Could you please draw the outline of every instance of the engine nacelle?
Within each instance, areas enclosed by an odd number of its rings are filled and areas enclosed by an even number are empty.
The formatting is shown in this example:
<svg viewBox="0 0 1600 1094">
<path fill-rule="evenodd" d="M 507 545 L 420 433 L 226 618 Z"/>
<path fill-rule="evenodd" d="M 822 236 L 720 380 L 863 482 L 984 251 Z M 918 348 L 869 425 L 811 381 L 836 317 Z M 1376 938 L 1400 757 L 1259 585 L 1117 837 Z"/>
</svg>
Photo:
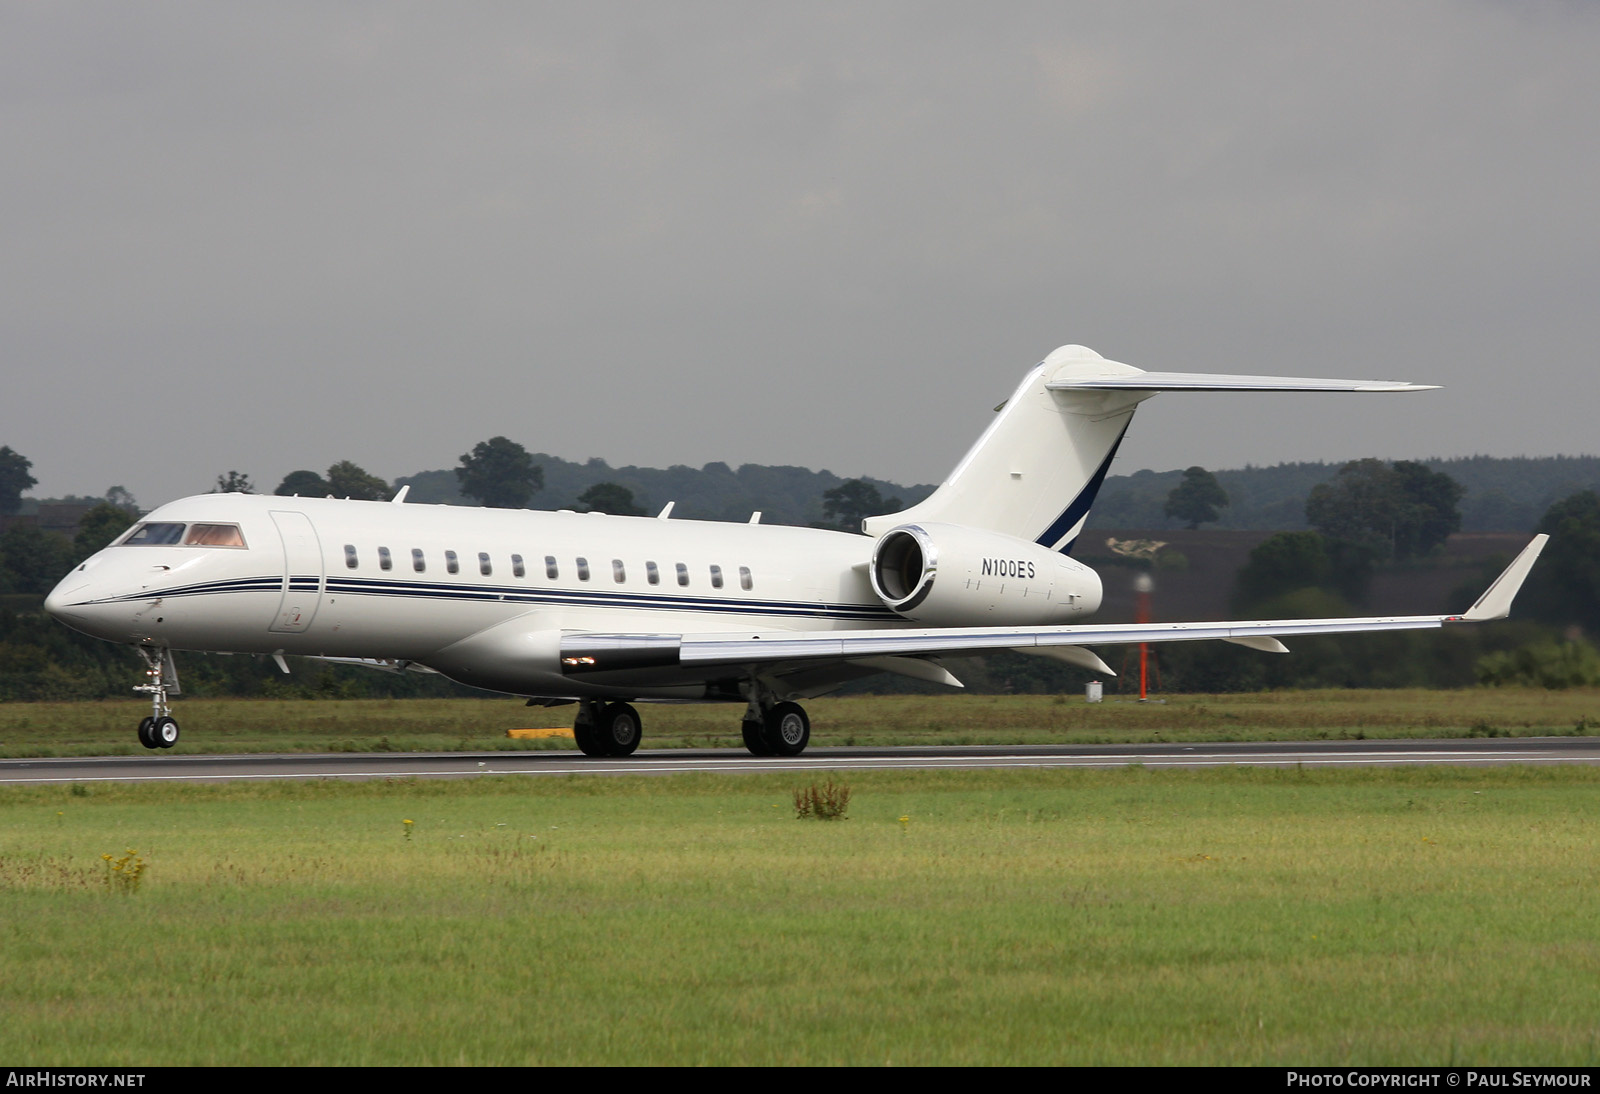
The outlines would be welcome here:
<svg viewBox="0 0 1600 1094">
<path fill-rule="evenodd" d="M 993 532 L 953 524 L 924 523 L 900 525 L 883 534 L 874 548 L 869 571 L 872 588 L 890 609 L 908 619 L 934 626 L 1045 625 L 1076 622 L 1098 610 L 1103 590 L 1098 574 L 1077 561 L 1034 543 Z"/>
</svg>

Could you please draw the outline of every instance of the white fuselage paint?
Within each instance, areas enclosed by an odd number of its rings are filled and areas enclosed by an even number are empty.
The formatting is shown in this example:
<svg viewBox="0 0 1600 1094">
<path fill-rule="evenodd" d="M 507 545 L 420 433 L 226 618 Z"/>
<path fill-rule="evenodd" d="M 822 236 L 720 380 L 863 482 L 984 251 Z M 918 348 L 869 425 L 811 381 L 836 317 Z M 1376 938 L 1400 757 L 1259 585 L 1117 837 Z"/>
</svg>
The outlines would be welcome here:
<svg viewBox="0 0 1600 1094">
<path fill-rule="evenodd" d="M 878 629 L 910 626 L 875 596 L 865 570 L 875 541 L 866 536 L 808 528 L 583 514 L 232 494 L 196 496 L 172 502 L 147 515 L 144 522 L 237 523 L 244 547 L 113 545 L 93 556 L 59 584 L 46 605 L 58 618 L 98 638 L 174 649 L 390 660 L 426 665 L 468 683 L 529 695 L 695 698 L 705 696 L 705 675 L 654 672 L 635 681 L 576 679 L 559 664 L 562 637 L 588 632 L 616 635 Z M 1092 571 L 1070 562 L 1083 586 L 1061 599 L 1060 623 L 1083 618 L 1099 603 L 1099 581 Z M 447 552 L 455 552 L 457 573 L 447 571 Z M 721 568 L 721 588 L 712 585 L 713 566 Z M 380 547 L 388 550 L 389 568 L 380 568 Z M 425 570 L 415 569 L 413 551 L 421 551 Z M 513 554 L 522 559 L 522 576 L 513 573 Z M 555 559 L 557 576 L 547 574 L 547 556 Z"/>
</svg>

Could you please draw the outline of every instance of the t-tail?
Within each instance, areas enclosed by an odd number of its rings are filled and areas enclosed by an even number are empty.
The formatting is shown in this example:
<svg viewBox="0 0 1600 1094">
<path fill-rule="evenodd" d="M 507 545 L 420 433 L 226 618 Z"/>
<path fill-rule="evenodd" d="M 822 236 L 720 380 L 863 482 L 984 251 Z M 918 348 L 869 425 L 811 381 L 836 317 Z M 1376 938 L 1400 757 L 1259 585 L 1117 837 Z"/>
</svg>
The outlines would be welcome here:
<svg viewBox="0 0 1600 1094">
<path fill-rule="evenodd" d="M 865 533 L 876 536 L 895 526 L 912 522 L 951 523 L 990 530 L 1068 553 L 1081 532 L 1138 404 L 1162 391 L 1223 392 L 1380 392 L 1422 390 L 1435 386 L 1393 381 L 1149 372 L 1104 358 L 1082 345 L 1059 347 L 1030 372 L 974 445 L 938 489 L 924 501 L 900 513 L 871 517 L 862 524 Z"/>
</svg>

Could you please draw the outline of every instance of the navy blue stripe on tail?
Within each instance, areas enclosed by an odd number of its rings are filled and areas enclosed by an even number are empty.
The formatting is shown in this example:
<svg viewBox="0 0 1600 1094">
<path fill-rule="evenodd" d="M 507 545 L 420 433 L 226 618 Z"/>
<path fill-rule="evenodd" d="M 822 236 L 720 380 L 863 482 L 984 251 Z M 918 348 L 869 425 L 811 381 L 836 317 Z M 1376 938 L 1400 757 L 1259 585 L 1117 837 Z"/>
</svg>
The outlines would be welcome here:
<svg viewBox="0 0 1600 1094">
<path fill-rule="evenodd" d="M 1049 547 L 1064 536 L 1088 514 L 1102 486 L 1114 458 L 1131 422 L 1131 416 L 1100 466 L 1089 481 L 1059 517 L 1036 539 L 1036 543 Z M 1077 537 L 1060 547 L 1061 553 L 1069 555 Z"/>
</svg>

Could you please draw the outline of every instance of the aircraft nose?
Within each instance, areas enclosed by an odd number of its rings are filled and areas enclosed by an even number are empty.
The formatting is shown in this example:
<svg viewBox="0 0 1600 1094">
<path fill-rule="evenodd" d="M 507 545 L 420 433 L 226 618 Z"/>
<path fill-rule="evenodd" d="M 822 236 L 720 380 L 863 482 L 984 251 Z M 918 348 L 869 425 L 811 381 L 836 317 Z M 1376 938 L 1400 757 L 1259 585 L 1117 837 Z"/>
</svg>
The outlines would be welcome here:
<svg viewBox="0 0 1600 1094">
<path fill-rule="evenodd" d="M 86 594 L 89 582 L 79 573 L 75 571 L 59 582 L 46 597 L 43 607 L 48 614 L 64 623 L 71 625 L 81 621 L 84 613 L 80 606 L 81 602 L 88 599 Z"/>
</svg>

